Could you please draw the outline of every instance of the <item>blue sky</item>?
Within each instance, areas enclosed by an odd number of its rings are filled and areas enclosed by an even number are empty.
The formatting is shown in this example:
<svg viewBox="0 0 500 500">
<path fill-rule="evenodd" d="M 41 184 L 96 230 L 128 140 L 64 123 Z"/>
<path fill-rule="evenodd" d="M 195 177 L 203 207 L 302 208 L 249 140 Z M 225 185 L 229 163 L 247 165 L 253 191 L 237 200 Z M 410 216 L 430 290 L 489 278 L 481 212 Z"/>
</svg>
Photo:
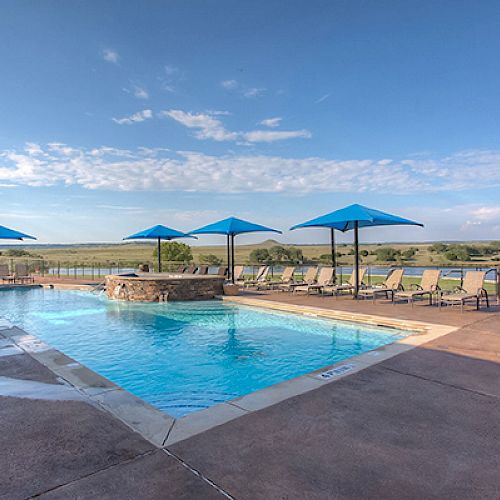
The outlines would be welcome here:
<svg viewBox="0 0 500 500">
<path fill-rule="evenodd" d="M 281 229 L 354 202 L 420 220 L 427 227 L 368 229 L 361 236 L 368 241 L 420 241 L 442 239 L 500 239 L 500 64 L 499 1 L 287 1 L 228 2 L 224 1 L 7 1 L 2 2 L 0 58 L 0 186 L 2 203 L 0 223 L 38 236 L 40 242 L 79 242 L 118 241 L 124 236 L 159 222 L 185 231 L 232 214 Z M 285 232 L 282 242 L 324 242 L 329 238 L 323 230 Z M 218 243 L 217 237 L 204 237 L 200 243 Z M 248 242 L 266 238 L 262 235 L 245 237 Z"/>
</svg>

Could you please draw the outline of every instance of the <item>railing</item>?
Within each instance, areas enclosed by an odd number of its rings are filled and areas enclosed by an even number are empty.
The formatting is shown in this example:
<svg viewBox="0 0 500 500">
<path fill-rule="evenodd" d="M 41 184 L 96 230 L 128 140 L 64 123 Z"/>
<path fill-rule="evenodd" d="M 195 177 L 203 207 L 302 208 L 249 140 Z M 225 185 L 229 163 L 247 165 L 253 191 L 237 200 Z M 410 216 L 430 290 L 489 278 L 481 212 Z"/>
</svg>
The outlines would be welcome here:
<svg viewBox="0 0 500 500">
<path fill-rule="evenodd" d="M 136 271 L 140 265 L 146 264 L 152 272 L 156 270 L 156 262 L 149 262 L 129 260 L 88 261 L 84 262 L 0 256 L 0 264 L 8 265 L 10 272 L 15 272 L 16 264 L 26 264 L 31 274 L 44 278 L 71 279 L 89 280 L 93 281 L 100 280 L 109 274 L 118 274 Z M 465 274 L 467 270 L 482 270 L 486 272 L 486 281 L 488 290 L 495 294 L 500 305 L 500 267 L 462 266 L 405 266 L 363 265 L 367 268 L 366 281 L 368 285 L 379 282 L 386 276 L 389 270 L 404 267 L 406 280 L 419 279 L 425 269 L 438 269 L 442 271 L 441 280 L 446 281 L 454 281 L 461 285 Z M 244 270 L 244 276 L 254 279 L 262 263 L 246 263 Z M 352 272 L 352 266 L 337 266 L 337 280 L 343 282 Z M 281 274 L 286 266 L 295 264 L 270 264 L 270 274 L 271 279 Z M 163 262 L 162 267 L 165 272 L 177 272 L 184 262 Z M 318 265 L 314 264 L 296 264 L 295 276 L 299 279 L 303 277 L 309 267 Z M 219 266 L 209 266 L 209 273 L 215 274 Z"/>
</svg>

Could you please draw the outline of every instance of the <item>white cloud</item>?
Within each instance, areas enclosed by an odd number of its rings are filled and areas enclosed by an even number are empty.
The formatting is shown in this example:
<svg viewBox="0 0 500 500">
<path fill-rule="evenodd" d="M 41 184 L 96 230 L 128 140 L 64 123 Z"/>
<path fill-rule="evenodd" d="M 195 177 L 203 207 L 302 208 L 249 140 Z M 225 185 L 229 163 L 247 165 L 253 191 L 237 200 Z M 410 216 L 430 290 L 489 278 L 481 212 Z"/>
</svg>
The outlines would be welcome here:
<svg viewBox="0 0 500 500">
<path fill-rule="evenodd" d="M 195 114 L 179 110 L 167 110 L 159 113 L 159 116 L 164 117 L 169 117 L 189 128 L 198 130 L 194 135 L 199 139 L 212 139 L 218 141 L 230 141 L 238 139 L 238 134 L 226 130 L 220 121 L 209 114 Z"/>
<path fill-rule="evenodd" d="M 289 131 L 279 131 L 259 130 L 251 131 L 243 134 L 243 137 L 246 141 L 254 143 L 257 142 L 273 142 L 295 138 L 309 138 L 313 135 L 309 131 L 305 130 Z"/>
<path fill-rule="evenodd" d="M 230 79 L 228 80 L 224 80 L 220 82 L 221 86 L 225 89 L 229 91 L 236 92 L 242 96 L 246 98 L 256 98 L 261 96 L 266 93 L 267 89 L 262 87 L 250 87 L 237 81 L 238 80 Z"/>
<path fill-rule="evenodd" d="M 250 87 L 252 88 L 247 88 L 243 90 L 243 96 L 247 98 L 254 98 L 262 96 L 262 95 L 268 90 L 264 88 Z"/>
<path fill-rule="evenodd" d="M 111 63 L 118 64 L 120 58 L 118 53 L 114 50 L 110 49 L 103 49 L 101 52 L 101 57 L 106 61 Z"/>
<path fill-rule="evenodd" d="M 224 80 L 221 82 L 221 86 L 226 89 L 229 90 L 236 90 L 239 86 L 238 82 L 235 80 Z"/>
<path fill-rule="evenodd" d="M 171 76 L 175 75 L 179 73 L 179 69 L 176 67 L 172 65 L 165 65 L 164 68 L 165 73 L 167 76 Z"/>
<path fill-rule="evenodd" d="M 107 146 L 88 149 L 55 143 L 37 148 L 17 151 L 9 150 L 0 151 L 0 183 L 34 186 L 77 185 L 89 189 L 102 189 L 118 191 L 156 191 L 241 192 L 272 192 L 295 193 L 320 192 L 365 192 L 406 194 L 424 192 L 436 192 L 488 188 L 500 188 L 500 151 L 460 152 L 447 157 L 424 161 L 394 160 L 388 165 L 376 159 L 337 160 L 318 157 L 298 158 L 258 155 L 235 155 L 216 156 L 195 152 L 172 152 L 139 150 L 124 150 Z M 500 207 L 481 205 L 459 214 L 460 219 L 498 224 Z"/>
<path fill-rule="evenodd" d="M 134 86 L 134 95 L 136 98 L 143 99 L 147 99 L 149 98 L 149 94 L 145 88 L 138 86 Z"/>
<path fill-rule="evenodd" d="M 471 215 L 476 218 L 478 223 L 496 221 L 500 222 L 500 206 L 483 206 L 481 207 L 475 208 L 471 211 Z"/>
<path fill-rule="evenodd" d="M 142 122 L 153 117 L 152 110 L 148 109 L 140 111 L 129 116 L 120 118 L 111 118 L 114 122 L 120 125 L 127 124 L 125 125 L 130 125 L 130 124 Z"/>
<path fill-rule="evenodd" d="M 260 123 L 262 125 L 267 126 L 265 127 L 275 128 L 279 126 L 282 119 L 281 117 L 273 117 L 275 118 L 270 118 L 262 120 Z"/>
<path fill-rule="evenodd" d="M 327 93 L 329 94 L 325 94 L 315 101 L 315 104 L 318 104 L 326 100 L 330 97 L 331 94 Z"/>
<path fill-rule="evenodd" d="M 149 98 L 149 94 L 147 90 L 143 87 L 138 85 L 133 84 L 131 88 L 124 87 L 122 90 L 126 93 L 131 94 L 133 94 L 135 98 L 142 99 L 147 99 Z"/>
<path fill-rule="evenodd" d="M 268 142 L 272 142 L 296 138 L 310 138 L 311 134 L 308 130 L 288 131 L 280 131 L 258 130 L 246 132 L 236 132 L 227 130 L 219 119 L 215 118 L 213 113 L 201 113 L 197 114 L 178 110 L 166 110 L 159 113 L 159 117 L 170 117 L 185 126 L 192 129 L 197 129 L 195 137 L 202 140 L 211 139 L 218 141 L 246 141 L 247 143 Z M 216 115 L 225 114 L 217 111 Z"/>
<path fill-rule="evenodd" d="M 176 84 L 185 77 L 178 67 L 171 65 L 164 65 L 164 75 L 159 77 L 160 84 L 162 89 L 173 94 L 176 90 Z"/>
</svg>

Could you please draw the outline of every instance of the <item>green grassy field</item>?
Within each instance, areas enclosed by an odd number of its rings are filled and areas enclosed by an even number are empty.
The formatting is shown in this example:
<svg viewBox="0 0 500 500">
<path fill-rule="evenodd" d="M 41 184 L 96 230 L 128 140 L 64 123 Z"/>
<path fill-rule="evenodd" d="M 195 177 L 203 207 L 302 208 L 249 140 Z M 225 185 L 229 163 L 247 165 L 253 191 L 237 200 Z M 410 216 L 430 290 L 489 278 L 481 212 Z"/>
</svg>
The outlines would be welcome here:
<svg viewBox="0 0 500 500">
<path fill-rule="evenodd" d="M 74 245 L 50 247 L 43 247 L 33 246 L 25 247 L 30 253 L 29 258 L 40 258 L 54 262 L 69 263 L 76 263 L 88 265 L 95 263 L 127 263 L 154 262 L 153 252 L 156 246 L 153 242 L 149 244 L 127 243 L 95 245 Z M 362 256 L 362 263 L 366 265 L 381 264 L 401 264 L 413 266 L 500 266 L 500 253 L 483 257 L 477 257 L 467 261 L 449 261 L 441 254 L 429 252 L 430 243 L 388 243 L 386 244 L 368 244 L 360 246 L 360 251 L 365 250 L 370 253 L 381 247 L 390 247 L 403 252 L 411 248 L 417 249 L 416 255 L 410 259 L 401 261 L 383 262 L 377 260 L 375 255 Z M 249 263 L 250 252 L 258 248 L 270 248 L 275 245 L 288 246 L 272 240 L 268 240 L 258 244 L 246 245 L 235 245 L 235 261 L 242 264 Z M 226 248 L 223 244 L 215 246 L 191 246 L 194 261 L 199 262 L 199 255 L 213 254 L 226 262 Z M 329 245 L 292 245 L 302 250 L 304 256 L 307 261 L 319 259 L 321 255 L 327 255 L 331 252 Z M 353 262 L 352 245 L 338 245 L 336 250 L 342 254 L 338 259 L 338 265 L 350 266 Z M 484 245 L 486 242 L 469 242 L 470 245 Z M 4 247 L 1 251 L 4 257 L 7 250 Z"/>
</svg>

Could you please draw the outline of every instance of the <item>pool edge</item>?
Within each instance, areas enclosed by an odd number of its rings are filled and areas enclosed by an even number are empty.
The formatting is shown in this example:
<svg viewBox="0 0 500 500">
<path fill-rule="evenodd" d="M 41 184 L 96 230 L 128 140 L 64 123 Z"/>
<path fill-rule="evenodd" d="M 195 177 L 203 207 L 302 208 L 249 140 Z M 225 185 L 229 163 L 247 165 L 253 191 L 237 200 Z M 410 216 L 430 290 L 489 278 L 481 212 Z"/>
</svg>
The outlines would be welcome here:
<svg viewBox="0 0 500 500">
<path fill-rule="evenodd" d="M 35 359 L 76 390 L 88 398 L 88 402 L 110 413 L 157 447 L 164 448 L 240 417 L 276 404 L 292 397 L 298 396 L 344 378 L 402 353 L 457 330 L 455 326 L 443 325 L 331 310 L 307 306 L 293 306 L 289 304 L 238 297 L 223 297 L 224 301 L 261 308 L 337 320 L 409 330 L 415 333 L 395 342 L 267 387 L 180 418 L 175 418 L 163 412 L 60 351 L 45 343 L 37 337 L 11 324 L 7 327 L 0 325 L 0 333 L 9 337 L 22 351 Z M 10 336 L 7 331 L 13 328 L 16 334 Z"/>
</svg>

